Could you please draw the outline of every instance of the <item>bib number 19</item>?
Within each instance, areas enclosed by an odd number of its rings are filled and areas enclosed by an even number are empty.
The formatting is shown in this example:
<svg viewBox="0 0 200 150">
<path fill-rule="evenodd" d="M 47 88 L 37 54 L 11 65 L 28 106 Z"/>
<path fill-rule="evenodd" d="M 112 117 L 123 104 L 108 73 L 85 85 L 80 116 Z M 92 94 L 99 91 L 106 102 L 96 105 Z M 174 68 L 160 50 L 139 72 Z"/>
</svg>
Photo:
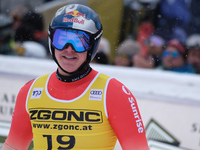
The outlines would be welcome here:
<svg viewBox="0 0 200 150">
<path fill-rule="evenodd" d="M 56 140 L 57 140 L 58 143 L 62 145 L 63 146 L 60 146 L 56 149 L 63 150 L 72 149 L 74 147 L 75 143 L 75 138 L 74 136 L 64 135 L 58 135 Z M 52 148 L 52 135 L 44 135 L 42 136 L 47 138 L 47 143 L 48 145 L 47 150 L 51 150 Z M 64 137 L 68 137 L 70 139 L 66 141 L 67 140 L 63 140 Z"/>
</svg>

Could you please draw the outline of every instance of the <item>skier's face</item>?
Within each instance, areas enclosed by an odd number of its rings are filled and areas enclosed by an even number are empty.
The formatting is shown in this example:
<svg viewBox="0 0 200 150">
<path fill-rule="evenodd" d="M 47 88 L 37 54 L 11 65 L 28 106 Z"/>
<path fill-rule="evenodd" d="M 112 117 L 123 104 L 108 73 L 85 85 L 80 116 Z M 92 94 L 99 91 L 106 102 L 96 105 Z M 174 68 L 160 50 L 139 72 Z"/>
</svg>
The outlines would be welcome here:
<svg viewBox="0 0 200 150">
<path fill-rule="evenodd" d="M 73 47 L 69 45 L 68 47 L 61 51 L 56 49 L 55 50 L 55 56 L 59 64 L 65 71 L 69 72 L 73 72 L 77 70 L 85 61 L 87 57 L 87 51 L 80 53 L 75 52 L 72 48 Z M 61 73 L 63 75 L 69 75 L 61 70 L 63 69 L 58 68 L 60 74 Z"/>
</svg>

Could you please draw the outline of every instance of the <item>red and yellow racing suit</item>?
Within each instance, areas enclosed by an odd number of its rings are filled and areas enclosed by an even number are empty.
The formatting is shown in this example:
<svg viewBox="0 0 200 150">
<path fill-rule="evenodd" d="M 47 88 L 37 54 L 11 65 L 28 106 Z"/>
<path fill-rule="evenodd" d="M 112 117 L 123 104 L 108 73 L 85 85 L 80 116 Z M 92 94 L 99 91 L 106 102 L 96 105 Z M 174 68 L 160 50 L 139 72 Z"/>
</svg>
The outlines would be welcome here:
<svg viewBox="0 0 200 150">
<path fill-rule="evenodd" d="M 28 148 L 31 141 L 33 140 L 35 150 L 54 149 L 95 150 L 107 150 L 114 149 L 117 139 L 118 139 L 123 150 L 149 150 L 145 135 L 145 131 L 137 104 L 136 100 L 132 94 L 123 84 L 116 80 L 94 70 L 92 70 L 87 76 L 74 82 L 63 82 L 57 79 L 56 72 L 42 76 L 29 82 L 22 87 L 18 95 L 15 108 L 12 119 L 11 129 L 5 143 L 9 146 L 15 149 L 23 150 Z"/>
</svg>

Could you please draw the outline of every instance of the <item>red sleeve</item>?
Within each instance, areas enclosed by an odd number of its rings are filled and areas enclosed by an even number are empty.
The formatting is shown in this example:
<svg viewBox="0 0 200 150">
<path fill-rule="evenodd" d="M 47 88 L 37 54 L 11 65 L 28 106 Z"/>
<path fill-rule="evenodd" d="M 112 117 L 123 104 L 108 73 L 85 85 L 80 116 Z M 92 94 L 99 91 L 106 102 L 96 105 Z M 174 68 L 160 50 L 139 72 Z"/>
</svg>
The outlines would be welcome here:
<svg viewBox="0 0 200 150">
<path fill-rule="evenodd" d="M 19 92 L 17 98 L 14 111 L 13 113 L 11 126 L 8 137 L 7 138 L 5 143 L 9 146 L 15 149 L 26 150 L 27 150 L 33 137 L 32 134 L 32 129 L 30 121 L 29 116 L 26 110 L 26 100 L 27 94 L 31 85 L 33 81 L 31 81 L 24 85 Z"/>
<path fill-rule="evenodd" d="M 109 84 L 108 85 L 107 94 L 106 98 L 107 98 L 106 102 L 107 108 L 108 118 L 113 129 L 116 135 L 123 150 L 149 150 L 149 149 L 146 138 L 145 130 L 140 113 L 138 107 L 136 100 L 132 94 L 125 86 L 115 79 L 111 79 Z"/>
</svg>

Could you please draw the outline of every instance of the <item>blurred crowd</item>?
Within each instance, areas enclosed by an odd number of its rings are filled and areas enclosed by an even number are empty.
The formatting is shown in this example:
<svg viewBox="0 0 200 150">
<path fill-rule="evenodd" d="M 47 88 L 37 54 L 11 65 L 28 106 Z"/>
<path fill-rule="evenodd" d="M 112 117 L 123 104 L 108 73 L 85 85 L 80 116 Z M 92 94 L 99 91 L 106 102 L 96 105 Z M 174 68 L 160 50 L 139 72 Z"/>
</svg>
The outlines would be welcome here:
<svg viewBox="0 0 200 150">
<path fill-rule="evenodd" d="M 200 9 L 196 8 L 200 5 L 200 0 L 153 0 L 149 1 L 145 0 L 138 0 L 136 5 L 136 1 L 132 0 L 126 0 L 127 6 L 126 8 L 131 7 L 138 10 L 146 4 L 146 8 L 152 9 L 150 14 L 147 10 L 147 14 L 140 23 L 136 22 L 138 24 L 137 30 L 137 34 L 133 33 L 123 39 L 123 40 L 116 49 L 114 60 L 109 64 L 120 66 L 134 67 L 138 68 L 153 69 L 157 69 L 177 72 L 180 73 L 185 73 L 200 74 L 200 13 Z M 151 15 L 153 14 L 155 15 L 150 17 L 147 15 Z M 150 5 L 154 2 L 154 6 Z"/>
<path fill-rule="evenodd" d="M 1 0 L 0 5 L 1 6 L 0 11 L 0 54 L 7 55 L 12 55 L 32 57 L 41 58 L 49 58 L 48 45 L 48 36 L 47 31 L 44 31 L 44 22 L 42 14 L 36 12 L 34 8 L 38 5 L 48 2 L 48 0 L 35 0 L 34 3 L 30 1 L 26 0 L 19 0 L 15 1 L 11 0 Z"/>
<path fill-rule="evenodd" d="M 144 17 L 142 21 L 137 23 L 137 27 L 133 27 L 137 29 L 137 32 L 132 33 L 128 36 L 124 37 L 115 50 L 114 55 L 111 52 L 111 46 L 109 40 L 103 37 L 100 42 L 99 49 L 92 63 L 104 64 L 150 69 L 160 69 L 183 73 L 187 73 L 200 74 L 200 8 L 199 10 L 200 0 L 136 0 L 124 0 L 125 8 L 126 10 L 127 6 L 134 8 L 136 12 L 145 5 L 146 8 L 152 9 L 154 15 L 153 19 L 149 19 L 149 17 Z M 37 0 L 30 4 L 31 1 L 27 0 L 18 0 L 16 4 L 10 5 L 13 0 L 5 0 L 4 6 L 11 8 L 3 10 L 1 6 L 0 15 L 0 54 L 7 55 L 13 55 L 42 58 L 50 58 L 48 47 L 48 35 L 46 31 L 44 31 L 44 24 L 42 14 L 36 12 L 31 6 L 37 3 L 43 4 L 52 0 Z M 150 5 L 154 3 L 154 7 Z"/>
</svg>

